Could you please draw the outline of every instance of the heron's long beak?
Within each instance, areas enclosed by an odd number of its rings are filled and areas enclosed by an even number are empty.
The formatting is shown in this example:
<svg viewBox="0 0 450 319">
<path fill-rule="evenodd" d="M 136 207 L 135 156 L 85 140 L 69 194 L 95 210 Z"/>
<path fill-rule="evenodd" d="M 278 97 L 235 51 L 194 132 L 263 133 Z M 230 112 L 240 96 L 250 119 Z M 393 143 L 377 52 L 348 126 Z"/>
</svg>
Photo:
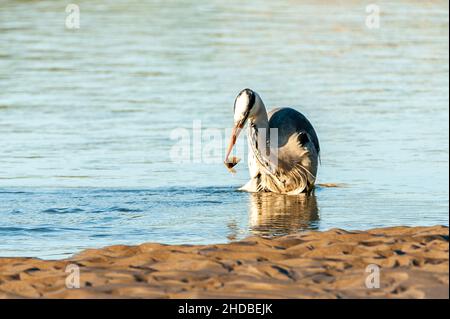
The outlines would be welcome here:
<svg viewBox="0 0 450 319">
<path fill-rule="evenodd" d="M 242 127 L 239 126 L 239 124 L 233 127 L 232 133 L 229 145 L 227 151 L 225 159 L 225 162 L 228 162 L 228 159 L 231 152 L 236 142 L 239 135 L 242 130 Z"/>
</svg>

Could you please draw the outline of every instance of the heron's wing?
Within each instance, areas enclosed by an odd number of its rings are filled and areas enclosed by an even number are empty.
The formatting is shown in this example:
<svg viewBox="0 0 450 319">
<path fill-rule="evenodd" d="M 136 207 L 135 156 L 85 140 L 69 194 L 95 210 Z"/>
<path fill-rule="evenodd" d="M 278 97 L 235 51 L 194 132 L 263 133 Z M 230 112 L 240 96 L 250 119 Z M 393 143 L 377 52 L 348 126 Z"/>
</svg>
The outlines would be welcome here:
<svg viewBox="0 0 450 319">
<path fill-rule="evenodd" d="M 292 134 L 296 133 L 300 134 L 305 133 L 309 140 L 313 143 L 318 155 L 320 153 L 320 149 L 319 140 L 315 131 L 312 125 L 309 121 L 304 115 L 297 111 L 291 108 L 283 107 L 285 108 L 277 108 L 269 112 L 269 128 L 278 128 L 278 141 L 279 147 L 283 146 L 287 142 Z"/>
<path fill-rule="evenodd" d="M 302 114 L 295 110 L 288 108 L 280 108 L 269 113 L 269 128 L 278 128 L 278 135 L 277 156 L 278 160 L 277 167 L 277 174 L 281 182 L 286 184 L 285 189 L 305 189 L 314 184 L 316 177 L 318 162 L 318 158 L 320 150 L 319 143 L 316 133 L 310 123 Z"/>
</svg>

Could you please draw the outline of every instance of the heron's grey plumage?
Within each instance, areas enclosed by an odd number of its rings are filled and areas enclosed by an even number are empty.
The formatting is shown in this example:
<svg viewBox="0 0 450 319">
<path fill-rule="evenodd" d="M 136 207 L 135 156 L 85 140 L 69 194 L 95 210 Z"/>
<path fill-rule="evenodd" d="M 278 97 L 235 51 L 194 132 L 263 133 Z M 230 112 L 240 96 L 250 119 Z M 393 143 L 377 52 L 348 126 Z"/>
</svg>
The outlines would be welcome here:
<svg viewBox="0 0 450 319">
<path fill-rule="evenodd" d="M 249 157 L 248 162 L 251 179 L 241 190 L 256 192 L 266 191 L 284 194 L 294 195 L 311 191 L 314 187 L 318 167 L 320 148 L 318 137 L 312 125 L 304 115 L 291 108 L 277 108 L 267 114 L 264 104 L 257 93 L 253 92 L 257 97 L 255 102 L 260 104 L 249 117 L 248 137 L 249 149 Z M 261 130 L 267 131 L 265 137 L 261 138 Z M 277 129 L 277 137 L 274 141 L 274 133 L 273 129 Z"/>
</svg>

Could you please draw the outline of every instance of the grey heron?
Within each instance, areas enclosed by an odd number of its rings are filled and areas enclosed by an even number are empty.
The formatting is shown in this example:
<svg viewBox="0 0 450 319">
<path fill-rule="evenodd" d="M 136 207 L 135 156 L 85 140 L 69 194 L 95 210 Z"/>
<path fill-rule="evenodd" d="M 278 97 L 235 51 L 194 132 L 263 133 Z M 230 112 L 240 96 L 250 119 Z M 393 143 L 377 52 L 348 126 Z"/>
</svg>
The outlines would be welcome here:
<svg viewBox="0 0 450 319">
<path fill-rule="evenodd" d="M 259 94 L 250 89 L 243 89 L 236 98 L 234 105 L 234 126 L 224 162 L 230 168 L 237 164 L 237 160 L 229 158 L 238 136 L 248 121 L 248 141 L 249 147 L 248 162 L 250 181 L 239 189 L 250 192 L 271 192 L 292 195 L 310 192 L 314 187 L 318 166 L 320 150 L 318 137 L 312 125 L 304 115 L 294 109 L 286 107 L 273 109 L 269 114 Z"/>
</svg>

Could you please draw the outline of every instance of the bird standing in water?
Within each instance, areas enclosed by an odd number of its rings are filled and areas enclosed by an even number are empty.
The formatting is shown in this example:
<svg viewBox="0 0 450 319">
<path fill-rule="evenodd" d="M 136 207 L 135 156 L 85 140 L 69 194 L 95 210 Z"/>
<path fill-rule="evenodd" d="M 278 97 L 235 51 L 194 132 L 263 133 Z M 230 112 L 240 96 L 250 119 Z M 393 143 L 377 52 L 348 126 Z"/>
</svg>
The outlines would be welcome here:
<svg viewBox="0 0 450 319">
<path fill-rule="evenodd" d="M 275 109 L 268 113 L 262 100 L 258 94 L 250 89 L 244 89 L 237 96 L 234 105 L 234 126 L 230 142 L 226 153 L 225 164 L 230 168 L 237 164 L 236 160 L 230 161 L 229 157 L 238 137 L 244 126 L 248 121 L 248 142 L 249 146 L 248 163 L 251 180 L 239 190 L 251 192 L 271 192 L 292 195 L 310 192 L 314 187 L 318 166 L 320 149 L 318 137 L 313 127 L 306 117 L 294 109 L 285 107 Z"/>
</svg>

